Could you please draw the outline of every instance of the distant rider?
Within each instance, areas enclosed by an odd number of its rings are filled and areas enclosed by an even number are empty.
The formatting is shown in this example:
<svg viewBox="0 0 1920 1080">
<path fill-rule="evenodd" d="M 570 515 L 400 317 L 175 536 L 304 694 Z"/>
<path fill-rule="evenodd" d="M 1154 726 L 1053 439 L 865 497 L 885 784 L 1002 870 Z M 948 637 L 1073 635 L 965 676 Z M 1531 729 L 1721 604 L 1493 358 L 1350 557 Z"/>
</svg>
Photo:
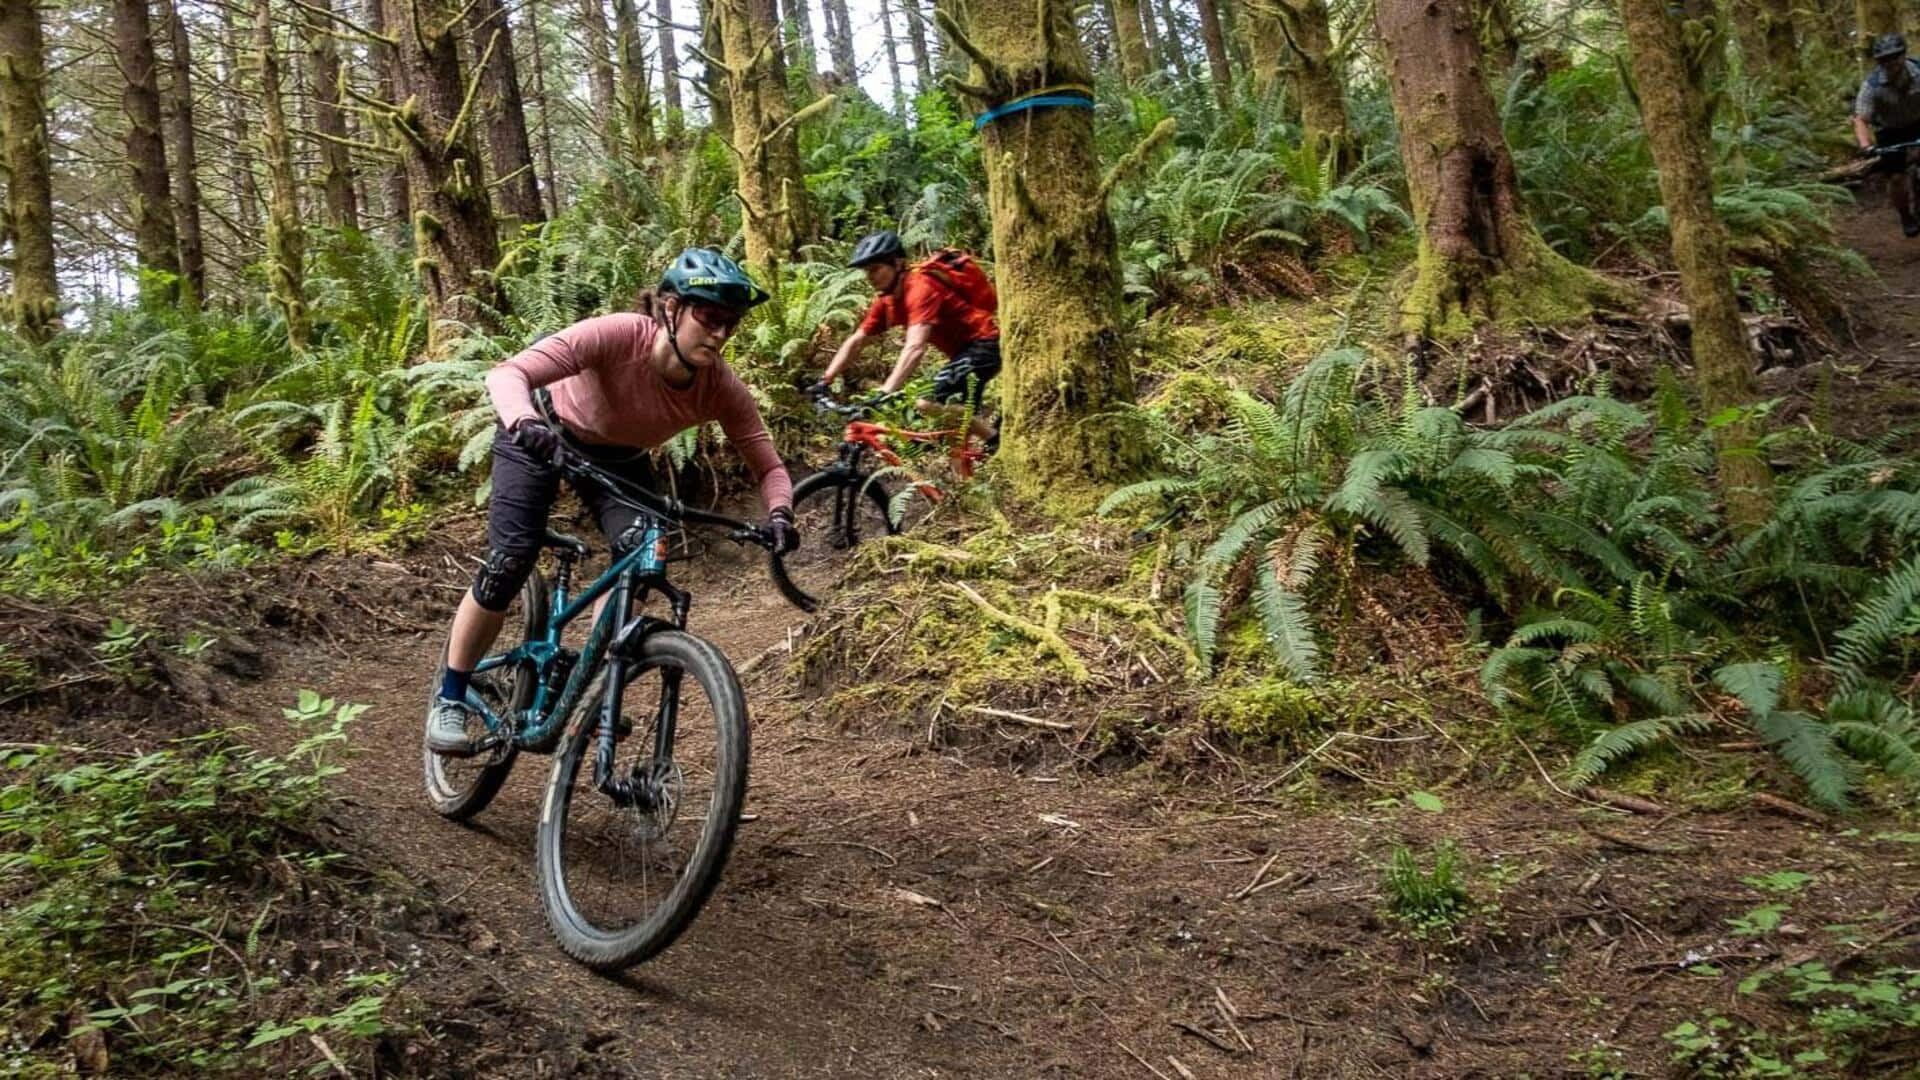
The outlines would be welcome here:
<svg viewBox="0 0 1920 1080">
<path fill-rule="evenodd" d="M 822 395 L 871 341 L 897 325 L 906 327 L 905 342 L 897 361 L 881 387 L 884 392 L 897 391 L 911 379 L 931 344 L 949 357 L 935 376 L 931 400 L 921 400 L 916 407 L 930 415 L 959 418 L 961 401 L 972 405 L 971 434 L 993 449 L 996 431 L 981 413 L 982 391 L 1001 368 L 1000 332 L 995 319 L 997 300 L 991 283 L 970 255 L 945 250 L 910 268 L 903 243 L 895 232 L 883 230 L 860 239 L 848 265 L 863 270 L 877 295 L 855 333 L 845 340 L 811 392 Z"/>
<path fill-rule="evenodd" d="M 1855 101 L 1853 123 L 1857 142 L 1863 151 L 1878 146 L 1889 146 L 1920 140 L 1920 63 L 1909 58 L 1905 39 L 1895 32 L 1880 35 L 1873 43 L 1872 54 L 1877 66 L 1863 81 Z M 1917 153 L 1911 149 L 1905 154 L 1879 158 L 1875 171 L 1891 172 L 1890 199 L 1907 237 L 1920 236 L 1920 219 L 1915 212 L 1913 187 L 1908 170 Z"/>
<path fill-rule="evenodd" d="M 485 382 L 499 420 L 492 446 L 492 487 L 488 516 L 488 552 L 453 621 L 441 684 L 429 706 L 427 748 L 447 756 L 471 755 L 476 749 L 466 697 L 471 672 L 498 636 L 509 606 L 532 572 L 558 492 L 563 443 L 624 481 L 656 488 L 646 453 L 688 428 L 716 420 L 755 476 L 770 518 L 766 529 L 779 551 L 792 551 L 800 542 L 791 511 L 791 484 L 749 390 L 722 360 L 721 350 L 748 310 L 768 297 L 734 261 L 711 249 L 689 249 L 672 261 L 656 288 L 641 294 L 636 310 L 587 319 L 539 341 L 491 370 Z M 596 484 L 576 480 L 571 484 L 618 553 L 630 546 L 637 515 Z"/>
</svg>

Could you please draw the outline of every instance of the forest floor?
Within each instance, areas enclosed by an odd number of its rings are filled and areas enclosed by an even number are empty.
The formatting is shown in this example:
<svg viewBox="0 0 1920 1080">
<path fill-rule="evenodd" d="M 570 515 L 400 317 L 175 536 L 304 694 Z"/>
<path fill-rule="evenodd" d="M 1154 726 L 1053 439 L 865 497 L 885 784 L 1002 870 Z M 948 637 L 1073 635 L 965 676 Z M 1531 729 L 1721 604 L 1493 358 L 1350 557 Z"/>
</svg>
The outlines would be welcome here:
<svg viewBox="0 0 1920 1080">
<path fill-rule="evenodd" d="M 437 818 L 420 793 L 420 723 L 443 627 L 480 545 L 477 518 L 464 517 L 406 556 L 328 556 L 275 571 L 285 593 L 264 618 L 302 631 L 235 627 L 259 648 L 257 679 L 223 681 L 207 721 L 251 726 L 263 747 L 282 750 L 296 734 L 268 721 L 303 688 L 371 706 L 351 731 L 355 749 L 327 817 L 359 864 L 385 869 L 378 884 L 440 906 L 444 917 L 407 938 L 423 950 L 402 988 L 424 1006 L 415 1040 L 420 1070 L 479 1076 L 908 1076 L 1261 1077 L 1662 1075 L 1675 1059 L 1666 1031 L 1718 1015 L 1787 1040 L 1806 1010 L 1735 988 L 1741 977 L 1817 958 L 1832 967 L 1912 960 L 1920 912 L 1920 849 L 1911 822 L 1866 814 L 1838 822 L 1808 820 L 1742 799 L 1702 803 L 1674 791 L 1665 811 L 1632 814 L 1557 791 L 1534 762 L 1456 761 L 1448 775 L 1333 775 L 1308 800 L 1262 792 L 1289 762 L 1226 768 L 1215 778 L 1087 770 L 1054 733 L 1006 730 L 964 749 L 929 741 L 925 725 L 822 712 L 775 657 L 746 678 L 756 726 L 746 820 L 719 889 L 691 930 L 664 955 L 623 977 L 598 976 L 566 960 L 545 932 L 533 877 L 533 839 L 546 761 L 523 757 L 499 799 L 470 826 Z M 1844 235 L 1879 269 L 1885 294 L 1861 297 L 1864 324 L 1838 369 L 1908 420 L 1920 414 L 1920 251 L 1875 210 L 1848 218 Z M 740 665 L 785 645 L 804 618 L 783 605 L 755 564 L 717 552 L 680 575 L 697 597 L 692 624 Z M 1462 923 L 1421 936 L 1383 913 L 1383 869 L 1397 845 L 1424 854 L 1443 840 L 1458 846 L 1473 907 Z M 1433 727 L 1478 747 L 1487 716 L 1439 713 Z M 1419 810 L 1405 796 L 1426 787 L 1444 796 L 1442 812 Z M 1896 1049 L 1870 1066 L 1883 1076 L 1916 1060 Z M 409 1072 L 406 1050 L 382 1071 Z"/>
</svg>

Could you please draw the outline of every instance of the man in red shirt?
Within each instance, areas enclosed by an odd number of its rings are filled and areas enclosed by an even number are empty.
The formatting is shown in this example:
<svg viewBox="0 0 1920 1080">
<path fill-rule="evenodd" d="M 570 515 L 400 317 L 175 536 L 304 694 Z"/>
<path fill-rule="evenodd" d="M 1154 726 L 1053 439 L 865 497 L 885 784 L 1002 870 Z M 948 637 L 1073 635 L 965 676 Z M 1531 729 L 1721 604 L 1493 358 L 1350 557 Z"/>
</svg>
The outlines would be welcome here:
<svg viewBox="0 0 1920 1080">
<path fill-rule="evenodd" d="M 856 246 L 849 266 L 863 269 L 877 296 L 855 333 L 842 344 L 813 390 L 821 394 L 855 360 L 868 343 L 894 326 L 906 326 L 905 344 L 894 367 L 880 388 L 885 392 L 896 391 L 911 379 L 931 344 L 949 358 L 936 375 L 931 400 L 920 400 L 917 407 L 930 415 L 958 416 L 963 400 L 973 407 L 971 434 L 990 445 L 995 430 L 980 413 L 983 388 L 1000 370 L 999 331 L 992 308 L 978 302 L 992 296 L 990 284 L 970 297 L 957 274 L 942 274 L 924 265 L 908 268 L 903 243 L 893 231 L 881 231 L 865 237 Z"/>
</svg>

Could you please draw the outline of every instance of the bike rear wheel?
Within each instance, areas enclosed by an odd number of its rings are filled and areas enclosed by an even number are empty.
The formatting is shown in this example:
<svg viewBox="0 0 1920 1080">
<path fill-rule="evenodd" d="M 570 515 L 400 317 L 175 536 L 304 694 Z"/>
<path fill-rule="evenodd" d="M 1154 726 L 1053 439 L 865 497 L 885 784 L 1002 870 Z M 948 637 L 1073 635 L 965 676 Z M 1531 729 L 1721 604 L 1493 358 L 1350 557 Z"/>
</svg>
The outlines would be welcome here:
<svg viewBox="0 0 1920 1080">
<path fill-rule="evenodd" d="M 423 746 L 425 790 L 434 811 L 454 821 L 467 820 L 484 810 L 497 794 L 512 769 L 517 750 L 509 738 L 486 753 L 470 758 L 445 757 Z M 470 701 L 475 699 L 499 716 L 517 716 L 533 703 L 539 676 L 532 663 L 475 674 L 470 685 Z M 502 653 L 542 634 L 548 615 L 548 589 L 542 575 L 535 570 L 507 613 L 507 620 L 496 648 Z"/>
<path fill-rule="evenodd" d="M 593 776 L 599 721 L 609 682 L 604 667 L 586 695 L 550 776 L 537 836 L 537 874 L 548 925 L 565 954 L 597 970 L 618 969 L 646 960 L 671 944 L 691 924 L 715 886 L 731 847 L 747 785 L 749 739 L 745 698 L 731 665 L 713 644 L 680 630 L 660 630 L 647 636 L 620 692 L 621 717 L 632 729 L 615 747 L 612 775 L 648 789 L 652 806 L 622 805 L 595 787 Z M 671 755 L 663 761 L 656 755 L 663 718 L 671 711 Z"/>
<path fill-rule="evenodd" d="M 847 569 L 847 555 L 862 541 L 894 534 L 900 530 L 889 514 L 890 494 L 883 484 L 863 476 L 828 470 L 807 477 L 794 490 L 794 514 L 803 545 L 784 558 L 784 571 L 795 587 L 817 601 L 825 599 L 839 584 Z"/>
</svg>

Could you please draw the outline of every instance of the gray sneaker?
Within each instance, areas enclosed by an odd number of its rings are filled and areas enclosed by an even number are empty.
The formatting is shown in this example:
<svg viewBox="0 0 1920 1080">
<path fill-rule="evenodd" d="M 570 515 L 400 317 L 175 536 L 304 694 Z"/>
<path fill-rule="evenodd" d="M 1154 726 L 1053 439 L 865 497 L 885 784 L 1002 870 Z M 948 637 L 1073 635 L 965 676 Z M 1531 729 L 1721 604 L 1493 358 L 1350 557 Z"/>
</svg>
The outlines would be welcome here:
<svg viewBox="0 0 1920 1080">
<path fill-rule="evenodd" d="M 452 757 L 468 757 L 477 754 L 476 742 L 469 732 L 469 720 L 475 718 L 473 708 L 465 703 L 436 695 L 431 703 L 427 719 L 425 740 L 427 748 L 437 754 Z"/>
</svg>

